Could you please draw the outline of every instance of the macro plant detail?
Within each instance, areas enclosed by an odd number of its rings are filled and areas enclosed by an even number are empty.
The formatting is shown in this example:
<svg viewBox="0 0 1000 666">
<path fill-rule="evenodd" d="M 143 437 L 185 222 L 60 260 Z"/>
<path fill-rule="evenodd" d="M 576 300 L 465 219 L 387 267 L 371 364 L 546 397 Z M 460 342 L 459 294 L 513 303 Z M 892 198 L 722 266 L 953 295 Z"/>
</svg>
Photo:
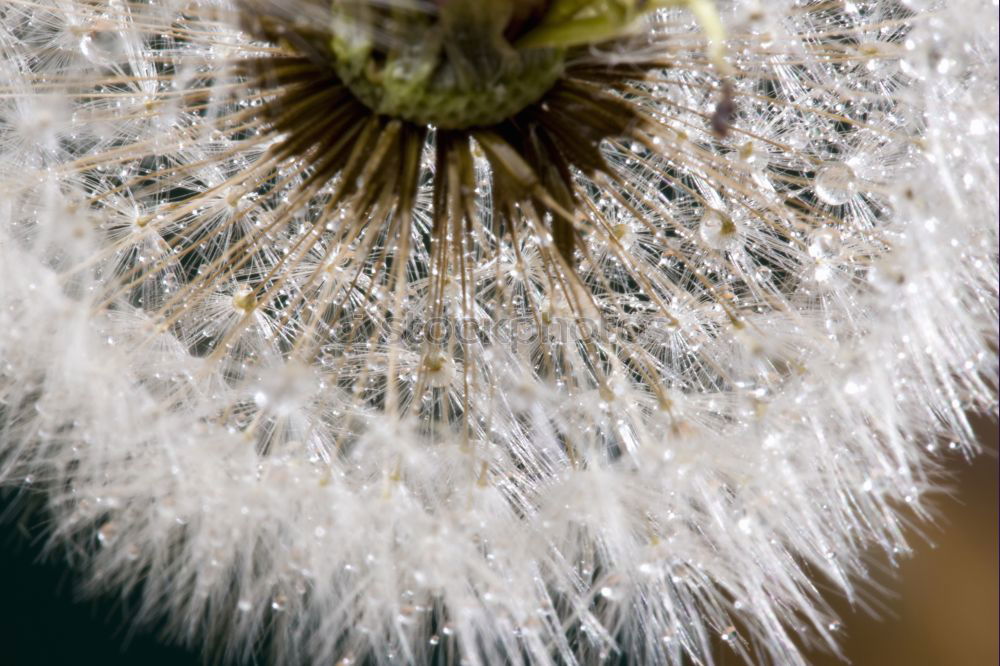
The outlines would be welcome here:
<svg viewBox="0 0 1000 666">
<path fill-rule="evenodd" d="M 275 663 L 660 664 L 710 663 L 721 649 L 754 663 L 803 664 L 807 647 L 837 648 L 839 624 L 820 593 L 830 587 L 864 605 L 871 550 L 905 554 L 907 521 L 927 517 L 948 456 L 978 450 L 965 414 L 997 409 L 997 36 L 988 2 L 617 0 L 13 0 L 0 7 L 0 473 L 5 485 L 40 489 L 52 513 L 52 537 L 85 565 L 91 586 L 140 596 L 139 621 L 166 616 L 175 635 L 237 660 L 266 649 Z"/>
</svg>

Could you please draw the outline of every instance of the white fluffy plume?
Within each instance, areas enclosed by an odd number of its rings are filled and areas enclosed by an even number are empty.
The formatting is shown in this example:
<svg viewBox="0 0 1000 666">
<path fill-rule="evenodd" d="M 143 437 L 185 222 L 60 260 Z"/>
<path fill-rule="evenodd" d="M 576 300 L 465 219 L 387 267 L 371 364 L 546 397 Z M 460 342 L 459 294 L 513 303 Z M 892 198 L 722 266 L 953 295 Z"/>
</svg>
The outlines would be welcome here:
<svg viewBox="0 0 1000 666">
<path fill-rule="evenodd" d="M 642 53 L 617 46 L 589 49 L 566 72 L 593 72 L 642 57 L 664 65 L 614 93 L 645 121 L 600 144 L 608 173 L 571 170 L 579 207 L 575 273 L 554 257 L 545 215 L 524 202 L 495 225 L 497 148 L 478 136 L 468 206 L 441 218 L 436 183 L 451 176 L 434 157 L 434 134 L 426 138 L 413 202 L 374 185 L 394 163 L 378 150 L 408 130 L 372 121 L 356 134 L 374 145 L 349 197 L 337 199 L 350 165 L 318 184 L 323 157 L 279 150 L 295 140 L 294 105 L 276 129 L 264 109 L 292 83 L 255 80 L 240 63 L 281 58 L 286 45 L 246 34 L 248 5 L 283 22 L 298 14 L 325 30 L 326 2 L 251 3 L 220 0 L 17 0 L 0 5 L 0 482 L 40 489 L 51 507 L 54 542 L 76 544 L 94 589 L 141 590 L 144 618 L 166 616 L 177 636 L 220 645 L 235 659 L 248 655 L 265 639 L 280 663 L 598 664 L 625 654 L 631 664 L 711 663 L 718 650 L 734 650 L 755 663 L 803 664 L 802 649 L 821 643 L 836 651 L 836 622 L 818 590 L 827 585 L 853 596 L 871 547 L 904 553 L 905 516 L 921 515 L 948 453 L 972 454 L 976 447 L 965 414 L 996 409 L 998 119 L 996 1 L 720 1 L 736 109 L 723 138 L 710 127 L 719 89 L 697 23 L 681 8 L 658 12 L 636 30 Z M 438 219 L 465 220 L 445 234 Z"/>
</svg>

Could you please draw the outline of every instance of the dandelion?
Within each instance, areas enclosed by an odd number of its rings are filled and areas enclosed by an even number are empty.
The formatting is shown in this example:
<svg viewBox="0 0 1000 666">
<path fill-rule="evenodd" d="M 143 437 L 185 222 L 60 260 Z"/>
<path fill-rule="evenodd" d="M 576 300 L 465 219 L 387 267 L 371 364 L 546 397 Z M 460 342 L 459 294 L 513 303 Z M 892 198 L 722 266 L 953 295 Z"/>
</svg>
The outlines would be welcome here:
<svg viewBox="0 0 1000 666">
<path fill-rule="evenodd" d="M 45 490 L 53 518 L 53 538 L 84 554 L 94 589 L 142 590 L 141 620 L 165 615 L 175 635 L 244 659 L 266 641 L 280 663 L 598 664 L 621 658 L 652 664 L 710 663 L 723 650 L 757 663 L 802 664 L 804 647 L 837 648 L 836 622 L 818 589 L 826 584 L 855 599 L 870 547 L 903 554 L 906 516 L 923 516 L 946 452 L 977 449 L 965 413 L 996 410 L 997 268 L 997 34 L 987 2 L 616 0 L 164 0 L 19 0 L 0 7 L 0 479 Z"/>
</svg>

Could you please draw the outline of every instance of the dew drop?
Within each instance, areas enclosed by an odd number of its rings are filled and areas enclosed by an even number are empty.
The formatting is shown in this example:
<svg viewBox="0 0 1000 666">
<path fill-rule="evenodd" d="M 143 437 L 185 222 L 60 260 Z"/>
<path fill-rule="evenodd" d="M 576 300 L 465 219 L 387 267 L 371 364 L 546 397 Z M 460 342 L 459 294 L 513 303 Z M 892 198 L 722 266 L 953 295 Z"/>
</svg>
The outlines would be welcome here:
<svg viewBox="0 0 1000 666">
<path fill-rule="evenodd" d="M 741 243 L 740 234 L 735 224 L 730 218 L 722 216 L 719 212 L 710 209 L 705 211 L 699 223 L 699 236 L 705 244 L 716 250 L 729 251 L 737 249 Z"/>
<path fill-rule="evenodd" d="M 111 522 L 106 522 L 98 530 L 97 536 L 99 543 L 103 546 L 108 546 L 114 539 L 117 534 L 117 527 L 115 523 Z"/>
<path fill-rule="evenodd" d="M 423 358 L 422 368 L 425 373 L 427 383 L 431 386 L 437 388 L 447 387 L 451 382 L 455 374 L 454 362 L 444 352 L 438 351 L 433 351 Z"/>
<path fill-rule="evenodd" d="M 816 259 L 832 259 L 839 256 L 842 248 L 842 241 L 840 233 L 834 229 L 826 227 L 814 230 L 810 235 L 809 240 L 808 251 L 811 256 Z"/>
<path fill-rule="evenodd" d="M 114 21 L 102 16 L 92 21 L 86 26 L 77 26 L 85 30 L 79 40 L 78 48 L 82 56 L 95 65 L 102 66 L 110 65 L 120 58 L 125 49 L 122 34 L 115 29 Z"/>
<path fill-rule="evenodd" d="M 740 162 L 752 170 L 757 171 L 766 169 L 770 160 L 770 156 L 769 152 L 765 147 L 754 141 L 747 141 L 739 147 L 737 152 Z"/>
<path fill-rule="evenodd" d="M 623 223 L 621 224 L 617 224 L 612 227 L 612 234 L 625 251 L 626 250 L 630 249 L 636 239 L 635 233 L 631 229 L 630 225 Z"/>
<path fill-rule="evenodd" d="M 250 600 L 244 599 L 240 599 L 237 603 L 237 608 L 240 612 L 244 613 L 249 612 L 252 608 L 252 604 Z"/>
<path fill-rule="evenodd" d="M 257 305 L 257 301 L 252 288 L 248 287 L 243 287 L 234 292 L 232 299 L 233 307 L 238 311 L 249 313 L 253 311 Z"/>
<path fill-rule="evenodd" d="M 818 198 L 825 203 L 831 205 L 842 205 L 848 202 L 857 192 L 857 179 L 853 170 L 845 164 L 837 162 L 828 164 L 820 169 L 815 178 L 814 185 L 814 190 Z"/>
</svg>

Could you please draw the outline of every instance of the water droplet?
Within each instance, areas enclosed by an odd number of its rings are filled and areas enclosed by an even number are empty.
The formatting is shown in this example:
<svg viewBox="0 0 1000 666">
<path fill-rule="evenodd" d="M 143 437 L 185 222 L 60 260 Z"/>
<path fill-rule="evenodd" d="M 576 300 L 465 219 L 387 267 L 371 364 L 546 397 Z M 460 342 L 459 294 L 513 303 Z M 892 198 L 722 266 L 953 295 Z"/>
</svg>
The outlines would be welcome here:
<svg viewBox="0 0 1000 666">
<path fill-rule="evenodd" d="M 284 594 L 280 594 L 275 596 L 272 600 L 270 605 L 273 610 L 277 612 L 281 612 L 285 610 L 287 606 L 287 598 Z"/>
<path fill-rule="evenodd" d="M 815 177 L 814 190 L 818 198 L 825 203 L 831 205 L 841 205 L 846 203 L 857 193 L 857 179 L 853 170 L 845 164 L 837 162 L 828 164 L 820 169 Z"/>
<path fill-rule="evenodd" d="M 635 243 L 636 237 L 629 224 L 617 224 L 612 227 L 612 234 L 617 241 L 621 245 L 623 249 L 628 250 Z"/>
<path fill-rule="evenodd" d="M 447 387 L 451 382 L 455 374 L 454 361 L 443 352 L 439 351 L 431 351 L 424 359 L 422 363 L 422 369 L 425 373 L 427 384 L 432 387 L 440 388 Z"/>
<path fill-rule="evenodd" d="M 708 209 L 704 213 L 699 223 L 699 236 L 706 245 L 714 249 L 724 251 L 731 251 L 736 249 L 740 246 L 741 240 L 738 228 L 730 218 L 722 216 L 718 211 Z"/>
<path fill-rule="evenodd" d="M 828 227 L 824 227 L 814 230 L 810 235 L 809 240 L 808 251 L 811 256 L 816 259 L 832 259 L 839 256 L 842 248 L 842 241 L 840 233 L 836 230 Z"/>
<path fill-rule="evenodd" d="M 429 645 L 433 646 L 437 646 L 440 642 L 440 637 L 436 634 L 435 634 L 430 637 L 428 641 Z"/>
<path fill-rule="evenodd" d="M 757 171 L 763 170 L 767 167 L 770 160 L 770 154 L 766 147 L 754 141 L 747 141 L 739 147 L 737 152 L 740 162 L 752 170 Z"/>
<path fill-rule="evenodd" d="M 122 40 L 119 34 L 103 23 L 96 24 L 80 38 L 78 45 L 81 54 L 88 60 L 97 65 L 108 65 L 114 62 L 123 50 Z"/>
<path fill-rule="evenodd" d="M 257 301 L 252 288 L 248 287 L 242 287 L 235 292 L 232 299 L 233 307 L 239 311 L 246 313 L 253 311 L 257 305 Z"/>
<path fill-rule="evenodd" d="M 107 546 L 113 541 L 117 534 L 117 527 L 115 523 L 111 522 L 106 522 L 98 530 L 97 536 L 99 543 L 103 546 Z"/>
<path fill-rule="evenodd" d="M 252 608 L 252 604 L 249 600 L 245 599 L 240 599 L 237 603 L 237 608 L 240 612 L 244 613 L 249 612 Z"/>
</svg>

